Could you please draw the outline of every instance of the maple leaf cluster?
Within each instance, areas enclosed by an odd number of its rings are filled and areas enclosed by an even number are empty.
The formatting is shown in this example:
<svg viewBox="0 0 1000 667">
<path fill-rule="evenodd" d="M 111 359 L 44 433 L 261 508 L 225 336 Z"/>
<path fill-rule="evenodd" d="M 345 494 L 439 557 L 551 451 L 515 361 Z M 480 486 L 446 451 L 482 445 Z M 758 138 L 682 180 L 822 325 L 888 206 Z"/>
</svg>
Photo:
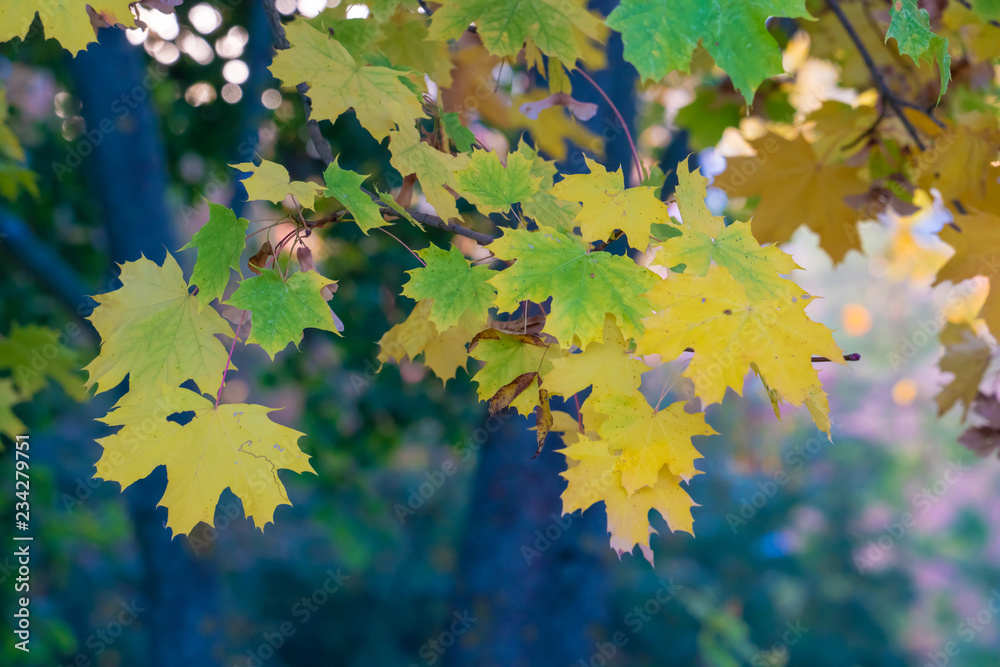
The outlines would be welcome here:
<svg viewBox="0 0 1000 667">
<path fill-rule="evenodd" d="M 405 1 L 371 2 L 366 18 L 348 18 L 346 3 L 282 25 L 270 72 L 303 102 L 312 146 L 325 164 L 321 179 L 293 181 L 285 167 L 267 159 L 238 164 L 249 199 L 294 208 L 291 234 L 263 242 L 242 271 L 249 222 L 212 203 L 208 222 L 185 247 L 199 251 L 190 282 L 170 254 L 161 267 L 144 258 L 122 265 L 121 288 L 99 297 L 92 321 L 102 337 L 101 353 L 88 367 L 89 385 L 106 392 L 128 377 L 130 389 L 102 421 L 122 429 L 103 440 L 97 475 L 127 485 L 165 463 L 170 481 L 163 499 L 174 532 L 189 532 L 200 521 L 211 522 L 220 493 L 228 487 L 243 500 L 248 516 L 265 525 L 288 498 L 277 470 L 311 471 L 296 431 L 273 423 L 262 406 L 224 404 L 220 401 L 235 342 L 244 337 L 273 357 L 312 328 L 337 333 L 345 327 L 328 306 L 337 282 L 320 274 L 302 240 L 321 228 L 352 222 L 366 235 L 403 220 L 422 232 L 429 225 L 455 233 L 463 242 L 420 249 L 401 294 L 415 302 L 408 316 L 380 339 L 380 362 L 420 360 L 446 383 L 476 360 L 473 379 L 488 408 L 535 415 L 539 451 L 551 432 L 560 434 L 567 463 L 564 513 L 605 503 L 612 549 L 621 554 L 638 548 L 652 562 L 650 510 L 656 510 L 672 530 L 694 532 L 687 483 L 698 473 L 696 439 L 714 434 L 702 411 L 757 375 L 779 418 L 784 404 L 806 408 L 820 431 L 831 434 L 829 407 L 815 362 L 845 363 L 829 329 L 805 312 L 815 298 L 787 276 L 799 267 L 780 247 L 801 227 L 810 228 L 835 264 L 862 247 L 859 223 L 890 214 L 904 220 L 941 204 L 953 222 L 939 234 L 956 252 L 938 267 L 937 281 L 960 281 L 982 275 L 998 245 L 1000 113 L 956 105 L 945 120 L 932 112 L 950 88 L 976 83 L 952 62 L 960 44 L 970 71 L 1000 54 L 991 3 L 953 3 L 935 20 L 912 0 L 870 14 L 866 3 L 835 3 L 811 16 L 803 0 L 749 0 L 745 2 L 623 0 L 606 19 L 587 10 L 583 0 L 450 0 L 430 4 Z M 693 138 L 707 146 L 728 135 L 728 165 L 712 184 L 726 193 L 738 220 L 728 223 L 705 204 L 709 178 L 680 164 L 672 211 L 629 135 L 642 184 L 634 185 L 588 156 L 585 173 L 556 177 L 569 140 L 600 154 L 600 140 L 574 120 L 594 112 L 573 97 L 573 83 L 604 61 L 601 43 L 612 29 L 621 33 L 625 58 L 635 66 L 653 99 L 666 99 L 664 81 L 717 80 L 712 63 L 728 75 L 722 85 L 702 87 L 678 118 L 704 118 Z M 987 415 L 986 399 L 977 391 L 993 355 L 984 331 L 1000 331 L 1000 291 L 990 291 L 981 312 L 953 319 L 942 331 L 942 369 L 957 376 L 937 398 L 942 413 L 959 403 Z M 317 123 L 350 113 L 387 151 L 404 184 L 394 193 L 381 192 L 331 152 Z M 640 390 L 645 373 L 680 359 L 694 400 L 652 404 Z M 65 11 L 41 18 L 46 33 L 75 53 L 91 41 L 85 10 L 67 1 Z M 819 96 L 797 89 L 800 63 L 818 60 L 840 69 L 844 90 Z M 36 12 L 20 0 L 0 8 L 0 41 L 24 35 Z M 540 74 L 548 83 L 516 94 L 494 82 L 494 71 L 501 63 Z M 767 17 L 801 19 L 804 39 L 780 48 Z M 131 24 L 127 1 L 89 4 L 106 22 Z M 578 415 L 550 409 L 550 398 L 576 399 Z M 920 98 L 909 103 L 890 87 L 901 80 Z M 534 141 L 495 141 L 499 130 L 514 136 L 526 130 Z M 628 254 L 607 253 L 608 244 L 624 239 Z"/>
</svg>

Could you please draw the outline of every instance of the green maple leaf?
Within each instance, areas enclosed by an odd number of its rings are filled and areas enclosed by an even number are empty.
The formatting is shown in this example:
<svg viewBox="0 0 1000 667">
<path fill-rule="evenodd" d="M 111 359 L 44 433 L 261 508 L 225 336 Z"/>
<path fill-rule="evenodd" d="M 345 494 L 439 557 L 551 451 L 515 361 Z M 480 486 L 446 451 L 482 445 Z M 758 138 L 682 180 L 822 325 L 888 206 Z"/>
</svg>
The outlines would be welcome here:
<svg viewBox="0 0 1000 667">
<path fill-rule="evenodd" d="M 758 299 L 779 298 L 799 289 L 790 281 L 780 276 L 799 268 L 792 257 L 775 246 L 761 247 L 752 234 L 748 222 L 735 222 L 727 227 L 722 219 L 712 215 L 705 204 L 707 179 L 690 171 L 684 162 L 676 169 L 679 181 L 676 191 L 676 198 L 684 223 L 675 227 L 681 234 L 664 241 L 658 262 L 669 267 L 683 264 L 685 275 L 706 276 L 712 262 L 727 268 L 734 278 L 744 286 L 749 297 Z"/>
<path fill-rule="evenodd" d="M 803 0 L 624 0 L 608 17 L 606 25 L 622 33 L 625 58 L 634 65 L 644 79 L 660 80 L 673 70 L 689 72 L 692 54 L 700 41 L 716 62 L 731 78 L 734 86 L 750 105 L 756 89 L 765 79 L 783 72 L 780 48 L 766 29 L 765 20 L 771 16 L 810 18 Z"/>
<path fill-rule="evenodd" d="M 578 203 L 559 199 L 551 193 L 557 169 L 554 161 L 544 160 L 535 149 L 522 141 L 516 152 L 522 155 L 531 162 L 530 176 L 540 178 L 539 189 L 533 196 L 520 202 L 523 214 L 541 224 L 562 232 L 572 234 L 574 227 L 574 220 L 581 207 Z M 577 236 L 582 245 L 587 242 Z"/>
<path fill-rule="evenodd" d="M 444 131 L 448 138 L 452 140 L 460 152 L 465 153 L 469 153 L 476 141 L 475 134 L 462 123 L 460 114 L 456 112 L 445 112 L 441 118 Z"/>
<path fill-rule="evenodd" d="M 508 211 L 513 204 L 528 199 L 538 191 L 543 177 L 531 175 L 532 165 L 530 159 L 518 152 L 510 153 L 505 167 L 494 151 L 477 150 L 472 153 L 468 166 L 455 174 L 456 183 L 462 195 L 470 202 L 474 204 L 484 213 L 502 213 Z"/>
<path fill-rule="evenodd" d="M 918 8 L 916 0 L 894 0 L 890 11 L 891 21 L 885 40 L 896 39 L 900 54 L 909 55 L 917 65 L 925 58 L 932 62 L 936 59 L 940 70 L 940 86 L 939 101 L 945 92 L 951 77 L 951 58 L 948 52 L 948 43 L 946 39 L 934 34 L 930 27 L 930 18 L 927 10 Z"/>
<path fill-rule="evenodd" d="M 230 277 L 230 268 L 240 272 L 240 256 L 246 245 L 245 235 L 249 224 L 243 217 L 238 219 L 233 211 L 224 206 L 209 202 L 210 217 L 208 221 L 181 250 L 192 248 L 198 248 L 197 258 L 190 282 L 199 286 L 198 299 L 202 307 L 217 298 L 221 300 Z"/>
<path fill-rule="evenodd" d="M 552 305 L 543 330 L 559 340 L 565 348 L 575 343 L 583 347 L 594 341 L 603 342 L 604 314 L 609 313 L 617 318 L 627 339 L 639 335 L 643 329 L 640 321 L 653 311 L 644 295 L 660 280 L 654 273 L 637 265 L 631 259 L 602 252 L 590 252 L 569 235 L 545 229 L 534 232 L 507 229 L 503 237 L 491 243 L 490 248 L 497 257 L 518 261 L 489 280 L 498 291 L 497 308 L 512 313 L 522 301 L 528 300 L 540 303 L 551 297 Z"/>
<path fill-rule="evenodd" d="M 317 328 L 338 334 L 330 307 L 321 294 L 322 288 L 335 282 L 313 271 L 293 273 L 286 282 L 276 269 L 264 269 L 261 275 L 242 281 L 234 294 L 227 300 L 228 304 L 252 312 L 252 327 L 248 342 L 259 344 L 272 359 L 291 342 L 297 346 L 305 328 Z"/>
<path fill-rule="evenodd" d="M 337 158 L 325 169 L 324 176 L 327 186 L 326 196 L 336 198 L 352 216 L 363 232 L 367 234 L 369 230 L 387 225 L 380 212 L 380 206 L 374 202 L 368 194 L 360 189 L 367 177 L 349 170 L 344 170 L 338 166 Z"/>
<path fill-rule="evenodd" d="M 521 51 L 526 40 L 531 39 L 543 53 L 558 59 L 568 67 L 572 67 L 581 54 L 579 39 L 584 36 L 595 39 L 599 36 L 597 19 L 574 0 L 450 0 L 433 13 L 429 39 L 458 38 L 473 22 L 484 45 L 490 53 L 500 57 L 515 56 Z"/>
<path fill-rule="evenodd" d="M 93 297 L 99 304 L 89 318 L 102 339 L 100 354 L 85 368 L 89 373 L 88 388 L 96 383 L 99 393 L 114 388 L 128 375 L 130 391 L 140 396 L 152 397 L 161 395 L 164 386 L 176 387 L 188 380 L 194 380 L 200 387 L 208 387 L 220 381 L 228 356 L 226 348 L 215 335 L 233 335 L 230 325 L 212 308 L 202 310 L 197 298 L 189 293 L 180 268 L 173 256 L 167 252 L 162 268 L 144 257 L 121 265 L 121 289 Z"/>
<path fill-rule="evenodd" d="M 415 134 L 414 120 L 423 115 L 421 98 L 401 79 L 407 73 L 385 67 L 360 65 L 340 43 L 304 22 L 296 21 L 286 25 L 286 34 L 292 46 L 276 55 L 269 71 L 289 88 L 304 82 L 310 85 L 309 95 L 313 103 L 313 118 L 335 120 L 350 108 L 354 107 L 359 122 L 377 139 L 381 140 L 398 125 L 402 131 Z"/>
<path fill-rule="evenodd" d="M 432 245 L 418 253 L 427 266 L 408 271 L 411 280 L 404 285 L 402 294 L 414 300 L 433 299 L 428 319 L 435 324 L 440 332 L 464 322 L 468 313 L 478 321 L 483 319 L 495 299 L 495 290 L 487 281 L 493 273 L 487 266 L 472 266 L 455 245 L 445 250 Z"/>
</svg>

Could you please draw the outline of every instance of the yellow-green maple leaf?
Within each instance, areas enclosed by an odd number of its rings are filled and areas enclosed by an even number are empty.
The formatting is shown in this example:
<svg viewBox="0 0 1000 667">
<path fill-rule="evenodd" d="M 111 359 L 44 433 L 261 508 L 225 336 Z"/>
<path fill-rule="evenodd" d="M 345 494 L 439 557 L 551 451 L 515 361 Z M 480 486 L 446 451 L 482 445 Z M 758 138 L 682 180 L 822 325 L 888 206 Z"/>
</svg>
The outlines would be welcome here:
<svg viewBox="0 0 1000 667">
<path fill-rule="evenodd" d="M 415 174 L 419 181 L 424 195 L 427 201 L 442 219 L 460 218 L 455 202 L 455 197 L 447 188 L 456 188 L 456 173 L 468 165 L 469 158 L 465 155 L 455 156 L 438 150 L 417 138 L 414 133 L 402 133 L 394 131 L 390 133 L 392 156 L 390 163 L 404 176 Z"/>
<path fill-rule="evenodd" d="M 27 431 L 25 425 L 16 415 L 11 408 L 15 405 L 24 401 L 24 397 L 15 389 L 11 378 L 0 378 L 0 434 L 4 434 L 13 439 L 20 435 L 24 435 Z"/>
<path fill-rule="evenodd" d="M 541 226 L 549 227 L 578 239 L 581 245 L 587 246 L 587 241 L 574 233 L 573 220 L 581 207 L 580 203 L 561 200 L 551 193 L 557 169 L 555 162 L 542 158 L 534 148 L 522 141 L 516 152 L 531 161 L 530 176 L 540 178 L 538 191 L 530 197 L 520 202 L 522 213 Z"/>
<path fill-rule="evenodd" d="M 194 392 L 177 388 L 167 390 L 159 400 L 129 399 L 131 392 L 101 422 L 124 426 L 118 433 L 98 440 L 105 451 L 96 465 L 95 477 L 120 483 L 123 490 L 161 465 L 166 465 L 168 480 L 167 487 L 159 504 L 168 510 L 167 526 L 176 534 L 190 533 L 200 521 L 213 525 L 216 506 L 222 492 L 228 487 L 242 501 L 245 513 L 261 529 L 273 520 L 278 505 L 291 504 L 278 474 L 281 468 L 301 473 L 313 472 L 308 456 L 300 450 L 296 442 L 304 434 L 273 422 L 267 416 L 273 409 L 258 405 L 228 404 L 218 406 Z M 183 426 L 166 419 L 172 413 L 194 411 L 194 417 Z"/>
<path fill-rule="evenodd" d="M 686 491 L 680 486 L 682 480 L 671 473 L 667 467 L 661 469 L 654 485 L 629 494 L 622 485 L 621 458 L 610 452 L 606 443 L 583 435 L 578 440 L 561 451 L 567 458 L 578 463 L 561 474 L 569 483 L 562 495 L 563 515 L 578 510 L 585 510 L 597 502 L 605 502 L 611 547 L 619 555 L 632 551 L 637 544 L 649 562 L 653 565 L 653 554 L 649 544 L 650 534 L 656 532 L 649 523 L 649 511 L 655 508 L 665 520 L 672 531 L 684 531 L 693 535 L 693 520 L 691 509 L 695 504 Z"/>
<path fill-rule="evenodd" d="M 134 18 L 130 6 L 136 0 L 47 0 L 43 4 L 33 0 L 4 0 L 0 5 L 0 43 L 14 38 L 26 36 L 36 16 L 36 12 L 40 14 L 46 38 L 57 40 L 61 46 L 75 55 L 97 39 L 87 9 L 88 5 L 111 25 L 122 24 L 128 27 L 134 27 Z"/>
<path fill-rule="evenodd" d="M 221 382 L 228 355 L 225 347 L 216 335 L 233 335 L 230 325 L 212 308 L 201 309 L 197 298 L 189 293 L 180 268 L 173 256 L 167 253 L 163 266 L 159 266 L 144 257 L 121 265 L 121 289 L 93 297 L 98 304 L 89 318 L 102 339 L 100 354 L 84 369 L 89 372 L 88 388 L 96 384 L 98 393 L 114 388 L 128 375 L 130 391 L 136 395 L 152 397 L 160 394 L 162 386 L 176 387 L 188 380 L 194 380 L 199 386 L 210 387 Z"/>
<path fill-rule="evenodd" d="M 544 377 L 544 386 L 550 393 L 569 397 L 593 385 L 592 397 L 611 394 L 631 395 L 641 384 L 641 375 L 650 369 L 646 364 L 632 356 L 614 317 L 607 314 L 604 325 L 603 342 L 591 342 L 582 353 L 572 354 L 553 360 L 553 369 Z"/>
<path fill-rule="evenodd" d="M 573 68 L 577 59 L 583 56 L 583 42 L 585 38 L 597 39 L 600 35 L 600 21 L 585 9 L 579 0 L 449 0 L 434 12 L 429 35 L 431 39 L 458 38 L 474 22 L 485 47 L 494 55 L 504 57 L 518 55 L 529 37 L 540 52 L 558 59 L 568 67 Z"/>
<path fill-rule="evenodd" d="M 523 374 L 536 373 L 544 377 L 552 368 L 553 362 L 564 354 L 557 346 L 545 344 L 540 338 L 527 334 L 509 334 L 491 330 L 488 335 L 479 339 L 469 353 L 474 358 L 486 364 L 473 376 L 480 399 L 487 401 L 502 388 Z M 538 403 L 538 384 L 537 379 L 510 403 L 521 415 L 529 415 Z"/>
<path fill-rule="evenodd" d="M 333 121 L 350 108 L 354 108 L 359 122 L 378 140 L 385 138 L 398 124 L 403 133 L 418 137 L 413 122 L 423 115 L 421 98 L 401 80 L 407 73 L 385 67 L 360 65 L 339 42 L 302 21 L 294 21 L 286 26 L 286 32 L 291 48 L 278 52 L 270 68 L 271 73 L 291 89 L 303 82 L 310 84 L 309 96 L 313 104 L 313 118 Z"/>
<path fill-rule="evenodd" d="M 20 325 L 13 323 L 7 336 L 0 335 L 0 369 L 10 371 L 13 387 L 23 400 L 27 400 L 44 388 L 49 378 L 60 384 L 66 393 L 76 401 L 84 400 L 87 392 L 78 374 L 79 364 L 78 354 L 60 343 L 60 332 L 37 324 Z"/>
<path fill-rule="evenodd" d="M 735 222 L 727 227 L 722 218 L 712 216 L 705 204 L 707 178 L 691 172 L 686 164 L 682 163 L 677 168 L 679 183 L 676 190 L 677 203 L 683 218 L 683 224 L 676 227 L 682 233 L 665 241 L 657 261 L 669 267 L 685 264 L 684 274 L 705 276 L 712 262 L 724 267 L 743 285 L 750 297 L 764 299 L 784 296 L 789 288 L 796 289 L 794 285 L 780 276 L 798 268 L 792 257 L 775 246 L 762 247 L 753 236 L 748 223 Z"/>
<path fill-rule="evenodd" d="M 470 157 L 469 164 L 455 175 L 456 186 L 460 192 L 469 202 L 474 204 L 484 213 L 503 213 L 509 210 L 513 204 L 528 199 L 538 192 L 542 177 L 531 175 L 531 160 L 522 153 L 514 152 L 508 155 L 506 165 L 502 164 L 495 151 L 475 150 Z"/>
<path fill-rule="evenodd" d="M 600 164 L 584 156 L 591 173 L 568 175 L 551 189 L 552 194 L 562 200 L 581 203 L 582 207 L 574 219 L 586 241 L 607 240 L 616 228 L 627 234 L 630 246 L 642 250 L 649 246 L 649 231 L 652 224 L 667 221 L 669 217 L 667 206 L 655 197 L 655 187 L 641 186 L 625 189 L 622 168 L 610 173 Z"/>
<path fill-rule="evenodd" d="M 658 283 L 648 295 L 658 313 L 646 320 L 646 331 L 639 344 L 640 353 L 659 354 L 668 359 L 676 358 L 687 348 L 694 349 L 694 355 L 684 375 L 694 382 L 696 393 L 706 404 L 720 403 L 727 387 L 741 394 L 744 379 L 752 364 L 779 399 L 797 406 L 815 404 L 821 385 L 811 359 L 812 355 L 822 355 L 837 363 L 846 363 L 828 328 L 809 319 L 804 310 L 813 297 L 803 291 L 793 292 L 790 285 L 788 298 L 762 300 L 749 297 L 745 289 L 724 266 L 713 265 L 704 277 L 676 274 Z M 829 433 L 829 424 L 818 419 L 818 425 Z"/>
<path fill-rule="evenodd" d="M 503 237 L 490 244 L 490 250 L 499 258 L 516 261 L 513 265 L 492 278 L 490 282 L 498 289 L 497 308 L 512 313 L 522 301 L 529 300 L 540 304 L 552 296 L 551 311 L 547 318 L 544 330 L 556 338 L 565 348 L 575 344 L 584 347 L 595 341 L 602 342 L 605 314 L 609 313 L 617 318 L 625 335 L 632 339 L 642 332 L 641 320 L 651 312 L 648 302 L 643 295 L 658 281 L 654 273 L 635 264 L 631 259 L 602 252 L 589 252 L 568 235 L 544 229 L 534 232 L 507 228 Z"/>
<path fill-rule="evenodd" d="M 262 160 L 260 166 L 249 163 L 231 164 L 232 168 L 251 173 L 249 177 L 243 180 L 243 184 L 248 194 L 249 200 L 261 200 L 279 204 L 289 195 L 294 196 L 305 209 L 313 209 L 315 204 L 315 197 L 324 193 L 324 187 L 318 184 L 301 181 L 291 181 L 287 170 L 282 165 L 266 160 Z"/>
</svg>

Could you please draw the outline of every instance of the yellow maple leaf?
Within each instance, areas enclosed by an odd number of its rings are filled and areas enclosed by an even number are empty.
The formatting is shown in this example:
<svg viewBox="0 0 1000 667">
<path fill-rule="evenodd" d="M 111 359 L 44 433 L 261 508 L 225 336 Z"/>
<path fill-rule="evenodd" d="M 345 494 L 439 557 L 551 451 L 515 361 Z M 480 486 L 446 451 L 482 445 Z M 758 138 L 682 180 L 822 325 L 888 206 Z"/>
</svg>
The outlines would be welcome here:
<svg viewBox="0 0 1000 667">
<path fill-rule="evenodd" d="M 84 369 L 89 372 L 88 388 L 96 384 L 99 393 L 114 388 L 128 375 L 130 391 L 139 396 L 153 397 L 159 395 L 162 385 L 174 387 L 192 379 L 201 387 L 219 386 L 228 355 L 225 347 L 216 335 L 232 336 L 232 327 L 212 308 L 200 309 L 197 297 L 189 293 L 180 268 L 173 256 L 168 253 L 162 267 L 143 257 L 136 261 L 121 264 L 121 289 L 93 297 L 98 304 L 89 318 L 102 339 L 100 354 Z"/>
<path fill-rule="evenodd" d="M 938 364 L 943 372 L 954 374 L 954 378 L 950 383 L 943 387 L 935 398 L 940 416 L 948 412 L 958 401 L 963 405 L 963 421 L 966 417 L 969 408 L 976 396 L 981 382 L 991 360 L 990 346 L 981 338 L 977 336 L 970 324 L 966 323 L 958 324 L 947 322 L 940 335 L 940 340 L 946 349 Z"/>
<path fill-rule="evenodd" d="M 451 71 L 452 67 L 447 43 L 429 39 L 426 17 L 418 13 L 400 9 L 383 26 L 383 34 L 379 41 L 378 47 L 393 63 L 404 64 L 428 75 L 440 88 L 446 88 L 452 85 Z"/>
<path fill-rule="evenodd" d="M 835 262 L 840 262 L 849 250 L 861 248 L 857 227 L 859 213 L 844 202 L 844 198 L 868 192 L 868 185 L 858 177 L 856 168 L 830 162 L 821 162 L 808 141 L 800 135 L 792 141 L 772 133 L 750 142 L 757 155 L 728 158 L 727 170 L 717 178 L 716 185 L 735 197 L 761 196 L 751 222 L 754 237 L 761 243 L 780 243 L 788 240 L 800 225 L 805 224 L 820 236 L 820 244 Z"/>
<path fill-rule="evenodd" d="M 573 220 L 579 226 L 584 240 L 607 240 L 617 228 L 625 233 L 632 247 L 643 251 L 649 244 L 649 232 L 651 224 L 664 222 L 670 218 L 666 205 L 655 196 L 655 188 L 647 186 L 625 188 L 622 168 L 610 173 L 600 164 L 584 156 L 591 173 L 568 175 L 551 189 L 552 194 L 562 200 L 581 203 L 582 207 Z"/>
<path fill-rule="evenodd" d="M 638 389 L 641 383 L 641 375 L 650 369 L 646 364 L 632 356 L 614 316 L 606 314 L 604 323 L 603 342 L 592 342 L 580 354 L 570 354 L 553 360 L 551 372 L 544 376 L 544 386 L 550 393 L 569 397 L 593 385 L 592 397 L 610 394 L 630 395 Z"/>
<path fill-rule="evenodd" d="M 95 477 L 120 483 L 123 490 L 161 465 L 167 468 L 168 484 L 159 505 L 168 508 L 167 526 L 176 534 L 190 533 L 200 521 L 213 525 L 216 506 L 222 492 L 228 487 L 242 501 L 246 516 L 262 529 L 272 521 L 277 506 L 291 503 L 277 473 L 281 468 L 298 472 L 313 472 L 308 456 L 300 450 L 296 442 L 304 434 L 272 422 L 267 416 L 273 409 L 258 405 L 228 404 L 219 406 L 192 391 L 165 388 L 161 399 L 133 398 L 131 392 L 100 422 L 124 426 L 118 433 L 98 440 L 105 451 L 96 465 Z M 194 411 L 194 418 L 183 426 L 166 419 L 171 413 Z"/>
<path fill-rule="evenodd" d="M 122 24 L 128 27 L 135 27 L 134 16 L 129 6 L 136 0 L 49 0 L 43 4 L 33 0 L 5 0 L 0 5 L 0 43 L 14 38 L 26 36 L 35 18 L 37 12 L 41 14 L 41 22 L 47 39 L 55 39 L 74 56 L 98 40 L 87 11 L 88 6 L 110 25 Z"/>
<path fill-rule="evenodd" d="M 466 367 L 468 357 L 465 346 L 474 336 L 465 325 L 461 323 L 451 327 L 440 333 L 429 317 L 432 307 L 432 299 L 423 299 L 417 303 L 406 320 L 392 327 L 379 341 L 380 351 L 378 357 L 379 363 L 385 363 L 391 359 L 400 362 L 407 358 L 413 362 L 420 353 L 424 355 L 424 364 L 445 383 L 456 376 L 457 369 Z M 470 322 L 474 320 L 471 315 L 461 319 Z"/>
<path fill-rule="evenodd" d="M 651 406 L 642 394 L 635 392 L 629 395 L 614 394 L 588 398 L 585 404 L 590 410 L 606 415 L 607 419 L 597 429 L 600 436 L 611 450 L 620 456 L 619 469 L 623 488 L 631 495 L 642 488 L 656 486 L 660 470 L 666 466 L 670 473 L 687 482 L 702 472 L 694 467 L 694 460 L 702 458 L 691 442 L 692 436 L 708 436 L 716 433 L 704 420 L 704 413 L 686 413 L 684 402 L 678 402 L 658 411 Z"/>
<path fill-rule="evenodd" d="M 266 160 L 262 160 L 260 165 L 255 165 L 251 163 L 241 163 L 228 165 L 237 170 L 252 173 L 242 181 L 250 201 L 258 200 L 267 201 L 277 204 L 282 202 L 287 196 L 291 195 L 306 209 L 313 209 L 315 204 L 315 197 L 324 193 L 326 188 L 319 184 L 301 181 L 291 181 L 288 171 L 282 165 Z"/>
<path fill-rule="evenodd" d="M 744 287 L 723 267 L 714 264 L 703 278 L 680 273 L 658 283 L 648 295 L 657 313 L 645 320 L 646 331 L 639 343 L 639 352 L 660 354 L 672 360 L 691 347 L 695 354 L 683 375 L 694 382 L 696 393 L 706 404 L 721 402 L 728 386 L 741 395 L 744 378 L 752 364 L 776 398 L 798 406 L 804 405 L 824 411 L 821 385 L 811 359 L 812 355 L 824 356 L 837 363 L 846 363 L 828 328 L 809 319 L 803 311 L 813 297 L 798 288 L 790 280 L 786 298 L 759 299 L 749 297 Z M 821 418 L 816 424 L 829 434 L 829 422 Z"/>
<path fill-rule="evenodd" d="M 460 218 L 455 202 L 455 197 L 448 188 L 456 188 L 456 173 L 469 165 L 469 157 L 465 155 L 454 155 L 440 151 L 417 138 L 414 133 L 390 131 L 392 155 L 390 162 L 404 177 L 410 174 L 415 174 L 420 182 L 421 189 L 428 203 L 433 206 L 438 216 L 445 220 Z"/>
<path fill-rule="evenodd" d="M 608 530 L 611 535 L 610 544 L 620 557 L 622 553 L 631 552 L 637 544 L 648 561 L 653 565 L 653 553 L 649 543 L 650 534 L 656 532 L 649 523 L 649 510 L 656 509 L 665 520 L 672 531 L 684 531 L 693 535 L 693 519 L 690 509 L 697 505 L 681 487 L 681 479 L 674 475 L 665 467 L 660 470 L 655 485 L 642 488 L 630 495 L 622 485 L 621 458 L 610 452 L 606 443 L 582 435 L 576 442 L 560 450 L 569 461 L 577 462 L 560 475 L 569 483 L 562 495 L 563 515 L 578 510 L 585 510 L 597 502 L 605 502 Z"/>
<path fill-rule="evenodd" d="M 955 223 L 961 231 L 946 226 L 939 234 L 940 238 L 954 249 L 955 253 L 938 271 L 934 286 L 947 280 L 956 283 L 978 276 L 986 276 L 989 280 L 989 290 L 978 316 L 985 320 L 995 337 L 1000 331 L 1000 266 L 995 248 L 1000 247 L 1000 217 L 991 212 L 972 211 L 968 215 L 955 215 Z"/>
<path fill-rule="evenodd" d="M 423 116 L 421 97 L 404 84 L 401 78 L 409 75 L 405 72 L 384 67 L 360 65 L 339 42 L 303 21 L 294 21 L 286 26 L 286 32 L 291 48 L 278 52 L 270 68 L 271 73 L 288 87 L 293 88 L 304 82 L 310 85 L 309 95 L 313 104 L 313 118 L 333 121 L 350 108 L 354 108 L 359 122 L 378 140 L 385 138 L 397 125 L 405 133 L 416 137 L 415 120 Z"/>
<path fill-rule="evenodd" d="M 908 166 L 912 182 L 921 188 L 930 191 L 932 187 L 938 190 L 944 203 L 960 214 L 967 208 L 974 207 L 989 210 L 995 208 L 999 192 L 997 182 L 1000 169 L 992 165 L 997 155 L 996 147 L 1000 144 L 1000 129 L 997 118 L 991 114 L 971 112 L 962 116 L 961 124 L 944 130 L 921 118 L 916 119 L 917 127 L 932 137 L 928 150 L 914 154 Z M 956 200 L 961 201 L 962 207 L 953 205 Z"/>
</svg>

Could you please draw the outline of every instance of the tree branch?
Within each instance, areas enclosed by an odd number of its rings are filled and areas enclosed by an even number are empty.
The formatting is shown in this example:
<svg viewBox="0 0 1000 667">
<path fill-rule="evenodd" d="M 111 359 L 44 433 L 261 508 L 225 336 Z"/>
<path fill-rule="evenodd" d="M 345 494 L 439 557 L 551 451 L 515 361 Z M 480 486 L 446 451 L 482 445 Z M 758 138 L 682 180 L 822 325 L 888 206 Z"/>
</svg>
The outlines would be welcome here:
<svg viewBox="0 0 1000 667">
<path fill-rule="evenodd" d="M 883 101 L 889 105 L 900 119 L 907 132 L 914 141 L 921 152 L 925 151 L 926 147 L 912 123 L 903 112 L 903 107 L 907 106 L 919 110 L 940 125 L 940 122 L 925 110 L 914 104 L 900 99 L 890 90 L 882 74 L 848 18 L 840 7 L 837 0 L 825 0 L 826 5 L 833 11 L 857 49 L 870 73 Z"/>
</svg>

